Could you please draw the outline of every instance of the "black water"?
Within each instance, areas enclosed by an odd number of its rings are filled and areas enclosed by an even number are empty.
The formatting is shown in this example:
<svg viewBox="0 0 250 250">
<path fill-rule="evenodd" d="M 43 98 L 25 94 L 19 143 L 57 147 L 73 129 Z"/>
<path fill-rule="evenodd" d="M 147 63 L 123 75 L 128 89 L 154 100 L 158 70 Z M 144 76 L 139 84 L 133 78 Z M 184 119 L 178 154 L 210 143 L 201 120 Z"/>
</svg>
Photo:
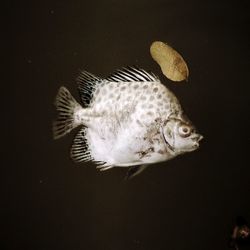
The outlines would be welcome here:
<svg viewBox="0 0 250 250">
<path fill-rule="evenodd" d="M 2 153 L 1 176 L 1 243 L 5 249 L 62 250 L 82 249 L 127 250 L 139 249 L 200 250 L 217 250 L 226 249 L 236 215 L 241 215 L 250 221 L 250 176 L 249 159 L 250 125 L 249 113 L 250 95 L 249 68 L 250 64 L 249 29 L 250 9 L 246 1 L 183 1 L 166 0 L 88 1 L 9 1 L 6 12 L 5 27 L 6 34 L 2 40 L 8 43 L 2 49 L 9 59 L 1 60 L 8 78 L 0 85 L 4 104 L 2 108 L 2 134 L 4 138 Z M 205 137 L 200 150 L 187 154 L 168 162 L 155 165 L 133 180 L 124 183 L 125 169 L 116 169 L 101 173 L 96 170 L 93 164 L 76 165 L 69 159 L 69 149 L 75 133 L 57 141 L 52 141 L 51 122 L 55 116 L 53 101 L 59 86 L 64 85 L 77 97 L 77 89 L 74 81 L 79 69 L 84 69 L 101 76 L 106 76 L 115 69 L 127 65 L 137 65 L 158 74 L 166 85 L 176 93 L 189 117 Z M 188 84 L 174 84 L 167 80 L 149 54 L 149 46 L 153 40 L 166 41 L 178 50 L 187 61 L 190 71 L 190 78 Z"/>
</svg>

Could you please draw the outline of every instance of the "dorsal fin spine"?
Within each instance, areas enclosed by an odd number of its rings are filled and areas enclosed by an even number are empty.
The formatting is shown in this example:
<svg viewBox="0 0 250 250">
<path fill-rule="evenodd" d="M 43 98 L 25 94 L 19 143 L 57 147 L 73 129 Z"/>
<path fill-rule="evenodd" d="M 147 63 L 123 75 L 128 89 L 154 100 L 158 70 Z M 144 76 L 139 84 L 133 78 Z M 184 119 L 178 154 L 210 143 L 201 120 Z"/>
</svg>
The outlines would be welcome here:
<svg viewBox="0 0 250 250">
<path fill-rule="evenodd" d="M 82 71 L 76 80 L 78 84 L 78 88 L 81 100 L 82 103 L 84 107 L 88 107 L 89 104 L 91 100 L 97 84 L 99 84 L 102 80 L 102 79 L 86 71 Z"/>
<path fill-rule="evenodd" d="M 146 72 L 145 70 L 135 67 L 124 67 L 124 68 L 117 70 L 112 74 L 108 77 L 105 79 L 109 81 L 124 82 L 152 82 L 159 81 L 158 76 L 157 78 L 154 74 Z"/>
</svg>

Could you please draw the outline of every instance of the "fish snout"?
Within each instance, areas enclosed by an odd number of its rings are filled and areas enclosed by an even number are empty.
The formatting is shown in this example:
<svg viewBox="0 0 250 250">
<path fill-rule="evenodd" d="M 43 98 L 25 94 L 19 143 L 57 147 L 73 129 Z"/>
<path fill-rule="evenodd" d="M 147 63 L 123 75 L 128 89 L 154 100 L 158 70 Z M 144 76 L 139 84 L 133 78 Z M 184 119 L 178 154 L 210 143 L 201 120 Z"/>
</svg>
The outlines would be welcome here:
<svg viewBox="0 0 250 250">
<path fill-rule="evenodd" d="M 199 146 L 199 142 L 205 137 L 201 136 L 203 135 L 197 134 L 191 139 L 195 142 L 194 143 L 195 148 L 198 148 Z"/>
<path fill-rule="evenodd" d="M 197 137 L 196 141 L 197 139 L 197 142 L 201 141 L 204 137 L 202 135 L 198 134 Z"/>
</svg>

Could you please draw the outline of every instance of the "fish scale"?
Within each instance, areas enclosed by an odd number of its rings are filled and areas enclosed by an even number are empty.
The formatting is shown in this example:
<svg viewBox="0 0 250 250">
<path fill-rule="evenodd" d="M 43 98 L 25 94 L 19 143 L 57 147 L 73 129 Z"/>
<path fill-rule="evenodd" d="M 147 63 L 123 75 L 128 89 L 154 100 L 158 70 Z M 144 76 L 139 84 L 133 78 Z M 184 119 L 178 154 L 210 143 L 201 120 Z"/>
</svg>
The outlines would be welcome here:
<svg viewBox="0 0 250 250">
<path fill-rule="evenodd" d="M 143 171 L 147 165 L 168 160 L 178 155 L 197 149 L 202 136 L 196 133 L 194 127 L 185 115 L 178 100 L 172 92 L 166 88 L 154 74 L 146 72 L 145 70 L 134 67 L 128 67 L 116 71 L 111 75 L 104 79 L 95 76 L 89 72 L 83 71 L 77 79 L 78 87 L 82 104 L 81 106 L 71 95 L 64 86 L 59 89 L 55 104 L 58 111 L 58 117 L 53 126 L 54 138 L 59 138 L 70 132 L 74 127 L 82 126 L 74 140 L 71 150 L 71 156 L 74 161 L 78 162 L 91 161 L 96 162 L 100 170 L 106 170 L 115 167 L 129 167 L 134 169 L 129 171 L 126 177 L 132 177 Z"/>
</svg>

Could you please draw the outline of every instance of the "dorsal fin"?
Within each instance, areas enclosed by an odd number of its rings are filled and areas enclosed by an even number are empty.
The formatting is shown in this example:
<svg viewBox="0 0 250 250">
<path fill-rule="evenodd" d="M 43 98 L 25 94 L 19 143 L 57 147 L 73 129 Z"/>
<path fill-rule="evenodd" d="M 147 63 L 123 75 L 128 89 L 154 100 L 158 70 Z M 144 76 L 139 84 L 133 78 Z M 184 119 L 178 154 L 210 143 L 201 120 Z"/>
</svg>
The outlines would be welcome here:
<svg viewBox="0 0 250 250">
<path fill-rule="evenodd" d="M 102 80 L 102 79 L 86 71 L 82 71 L 76 80 L 78 84 L 78 88 L 81 100 L 83 107 L 87 107 L 89 104 L 92 98 L 93 92 L 96 88 L 96 84 L 97 86 Z"/>
<path fill-rule="evenodd" d="M 120 82 L 152 82 L 159 81 L 158 77 L 156 77 L 153 73 L 149 73 L 142 69 L 135 67 L 124 67 L 123 69 L 117 70 L 112 74 L 108 77 L 105 79 L 109 81 Z"/>
<path fill-rule="evenodd" d="M 86 136 L 86 129 L 84 126 L 77 134 L 73 141 L 73 144 L 71 150 L 71 158 L 76 162 L 90 161 L 94 159 L 92 158 L 89 150 L 87 141 Z"/>
</svg>

